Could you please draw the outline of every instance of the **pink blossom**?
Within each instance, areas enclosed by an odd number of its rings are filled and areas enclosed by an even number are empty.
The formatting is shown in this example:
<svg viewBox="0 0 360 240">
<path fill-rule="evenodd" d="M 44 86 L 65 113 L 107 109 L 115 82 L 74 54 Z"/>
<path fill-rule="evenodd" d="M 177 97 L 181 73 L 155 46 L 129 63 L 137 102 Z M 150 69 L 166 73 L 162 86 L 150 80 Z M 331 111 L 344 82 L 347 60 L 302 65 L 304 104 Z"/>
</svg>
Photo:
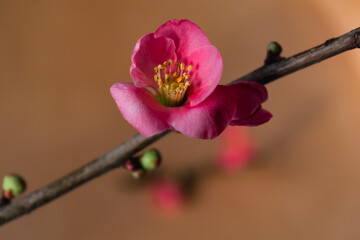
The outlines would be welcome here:
<svg viewBox="0 0 360 240">
<path fill-rule="evenodd" d="M 161 26 L 153 33 L 145 35 L 138 40 L 131 57 L 132 61 L 130 73 L 134 83 L 120 82 L 113 85 L 110 90 L 113 97 L 124 118 L 144 136 L 148 137 L 172 128 L 190 137 L 205 139 L 211 139 L 216 137 L 229 125 L 240 125 L 255 126 L 266 122 L 273 116 L 261 107 L 261 103 L 267 99 L 267 92 L 264 86 L 255 82 L 240 82 L 226 86 L 218 85 L 223 71 L 223 65 L 222 58 L 217 48 L 212 45 L 207 37 L 198 26 L 188 20 L 170 20 Z"/>
<path fill-rule="evenodd" d="M 150 187 L 150 195 L 155 206 L 160 210 L 166 213 L 174 213 L 178 211 L 183 207 L 185 200 L 185 195 L 183 190 L 180 185 L 175 182 L 168 179 L 160 179 L 152 183 Z"/>
<path fill-rule="evenodd" d="M 255 157 L 257 150 L 256 145 L 252 137 L 245 127 L 230 127 L 225 130 L 223 136 L 221 134 L 219 147 L 216 159 L 216 163 L 220 169 L 225 171 L 230 172 L 240 169 L 250 162 Z"/>
</svg>

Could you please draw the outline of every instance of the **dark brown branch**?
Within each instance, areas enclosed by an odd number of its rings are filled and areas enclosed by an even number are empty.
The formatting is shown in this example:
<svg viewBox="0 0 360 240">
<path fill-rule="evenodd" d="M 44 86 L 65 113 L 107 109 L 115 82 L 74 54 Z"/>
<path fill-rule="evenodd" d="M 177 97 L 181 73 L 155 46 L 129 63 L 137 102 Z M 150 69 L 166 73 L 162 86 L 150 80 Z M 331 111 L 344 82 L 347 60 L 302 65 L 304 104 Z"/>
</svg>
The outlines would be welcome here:
<svg viewBox="0 0 360 240">
<path fill-rule="evenodd" d="M 33 192 L 22 198 L 10 204 L 0 208 L 0 226 L 35 209 L 57 198 L 88 181 L 122 165 L 131 156 L 172 131 L 169 130 L 157 135 L 147 138 L 139 134 L 136 135 L 119 146 L 89 163 L 58 180 L 38 190 Z"/>
<path fill-rule="evenodd" d="M 302 69 L 309 66 L 346 51 L 356 48 L 360 48 L 360 27 L 350 32 L 343 35 L 339 37 L 328 40 L 323 44 L 300 53 L 293 56 L 272 64 L 264 66 L 234 81 L 234 82 L 243 81 L 256 81 L 261 83 L 266 84 L 289 74 Z"/>
<path fill-rule="evenodd" d="M 0 226 L 35 209 L 57 198 L 88 181 L 122 165 L 129 157 L 171 132 L 170 130 L 151 137 L 146 138 L 139 134 L 136 135 L 118 147 L 62 178 L 6 206 L 0 208 Z M 345 51 L 360 47 L 360 28 L 356 29 L 337 38 L 331 39 L 327 41 L 323 44 L 293 56 L 272 64 L 264 66 L 254 71 L 243 77 L 232 82 L 245 81 L 256 81 L 265 84 L 296 71 L 336 55 Z"/>
</svg>

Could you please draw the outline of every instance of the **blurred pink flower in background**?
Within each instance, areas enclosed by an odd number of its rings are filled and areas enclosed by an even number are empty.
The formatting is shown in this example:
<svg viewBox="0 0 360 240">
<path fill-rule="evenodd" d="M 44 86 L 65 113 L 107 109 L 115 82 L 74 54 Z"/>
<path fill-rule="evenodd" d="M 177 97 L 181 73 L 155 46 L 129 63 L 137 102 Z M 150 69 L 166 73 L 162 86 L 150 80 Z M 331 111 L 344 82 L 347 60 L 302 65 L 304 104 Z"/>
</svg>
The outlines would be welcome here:
<svg viewBox="0 0 360 240">
<path fill-rule="evenodd" d="M 253 160 L 257 152 L 257 148 L 255 142 L 247 128 L 243 127 L 228 127 L 224 132 L 219 139 L 220 142 L 217 150 L 216 157 L 216 165 L 221 169 L 225 171 L 230 172 L 238 170 L 245 166 L 252 160 Z"/>
<path fill-rule="evenodd" d="M 164 178 L 156 180 L 150 184 L 149 188 L 150 196 L 154 205 L 155 205 L 156 209 L 166 214 L 173 214 L 178 212 L 182 208 L 185 203 L 185 193 L 183 188 L 180 183 L 178 183 L 170 179 Z"/>
<path fill-rule="evenodd" d="M 198 179 L 205 179 L 205 177 L 212 174 L 217 171 L 234 172 L 241 169 L 254 159 L 258 149 L 254 140 L 249 131 L 246 127 L 228 127 L 220 137 L 217 142 L 217 150 L 215 156 L 215 164 L 216 168 L 209 168 L 208 164 L 203 165 L 199 168 L 184 168 L 180 171 L 171 173 L 166 176 L 158 176 L 154 179 L 150 181 L 148 187 L 149 195 L 154 205 L 159 212 L 172 216 L 180 211 L 192 198 L 194 194 L 198 189 Z"/>
</svg>

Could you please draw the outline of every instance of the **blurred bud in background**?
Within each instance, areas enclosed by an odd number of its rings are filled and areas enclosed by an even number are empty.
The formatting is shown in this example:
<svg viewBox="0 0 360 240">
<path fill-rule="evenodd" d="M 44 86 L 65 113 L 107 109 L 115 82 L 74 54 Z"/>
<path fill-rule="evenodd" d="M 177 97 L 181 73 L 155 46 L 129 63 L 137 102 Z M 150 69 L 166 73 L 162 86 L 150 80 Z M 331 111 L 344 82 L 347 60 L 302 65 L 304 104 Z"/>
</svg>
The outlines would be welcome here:
<svg viewBox="0 0 360 240">
<path fill-rule="evenodd" d="M 228 127 L 216 142 L 216 150 L 213 161 L 209 160 L 194 168 L 194 166 L 184 166 L 180 171 L 179 169 L 174 172 L 167 172 L 167 174 L 154 176 L 154 178 L 148 181 L 148 188 L 150 197 L 154 205 L 156 210 L 167 215 L 173 216 L 180 212 L 193 198 L 199 188 L 198 181 L 204 182 L 211 175 L 218 172 L 235 172 L 243 168 L 255 158 L 258 149 L 254 140 L 248 128 L 244 127 Z"/>
<path fill-rule="evenodd" d="M 228 127 L 220 137 L 215 155 L 215 165 L 221 170 L 228 172 L 233 172 L 242 168 L 248 164 L 252 160 L 253 160 L 257 152 L 257 148 L 254 140 L 251 135 L 249 131 L 246 127 Z"/>
<path fill-rule="evenodd" d="M 185 192 L 181 183 L 175 180 L 167 178 L 160 178 L 150 183 L 149 189 L 149 193 L 152 201 L 156 208 L 158 210 L 165 214 L 173 214 L 179 212 L 185 204 Z"/>
</svg>

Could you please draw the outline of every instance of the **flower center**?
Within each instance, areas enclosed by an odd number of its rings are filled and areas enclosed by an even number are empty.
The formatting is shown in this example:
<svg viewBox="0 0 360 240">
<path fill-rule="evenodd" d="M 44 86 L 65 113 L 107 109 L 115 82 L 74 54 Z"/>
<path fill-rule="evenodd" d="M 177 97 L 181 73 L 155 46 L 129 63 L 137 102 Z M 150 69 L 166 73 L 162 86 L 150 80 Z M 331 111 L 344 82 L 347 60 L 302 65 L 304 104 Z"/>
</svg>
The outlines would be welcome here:
<svg viewBox="0 0 360 240">
<path fill-rule="evenodd" d="M 180 106 L 184 102 L 187 88 L 190 84 L 188 80 L 190 77 L 190 73 L 193 67 L 194 66 L 190 65 L 185 69 L 185 64 L 179 61 L 175 63 L 171 60 L 165 61 L 162 65 L 160 64 L 154 68 L 155 72 L 154 79 L 158 85 L 158 89 L 156 94 L 156 98 L 164 105 L 169 107 L 173 107 Z"/>
</svg>

